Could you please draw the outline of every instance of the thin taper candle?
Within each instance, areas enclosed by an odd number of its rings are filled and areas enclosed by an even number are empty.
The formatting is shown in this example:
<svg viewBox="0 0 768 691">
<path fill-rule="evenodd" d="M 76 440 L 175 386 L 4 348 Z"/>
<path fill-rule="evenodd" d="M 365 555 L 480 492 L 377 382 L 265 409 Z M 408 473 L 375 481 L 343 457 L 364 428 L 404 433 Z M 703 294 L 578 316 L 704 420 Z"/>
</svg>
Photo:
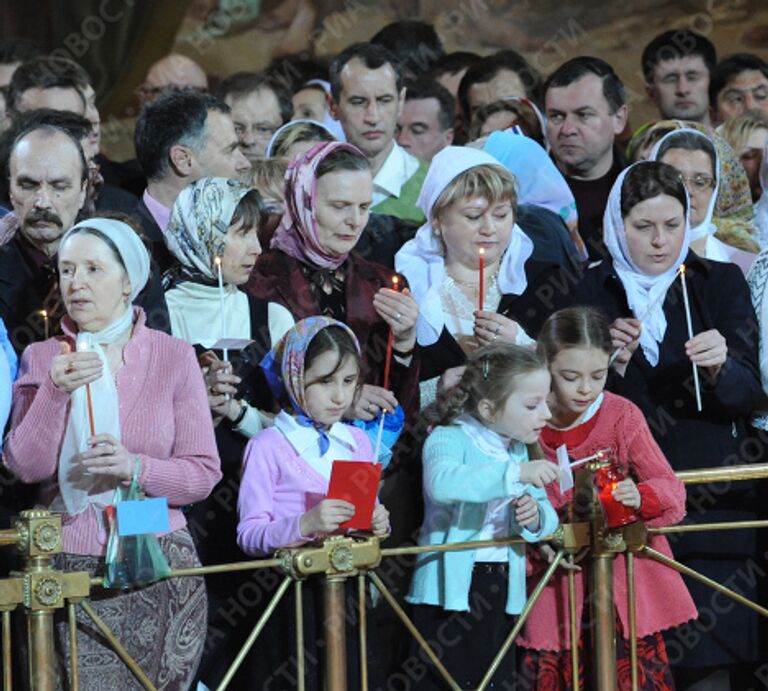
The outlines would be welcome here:
<svg viewBox="0 0 768 691">
<path fill-rule="evenodd" d="M 44 309 L 40 311 L 40 315 L 42 316 L 44 324 L 44 337 L 46 341 L 49 337 L 49 320 L 47 310 Z"/>
<path fill-rule="evenodd" d="M 683 295 L 685 313 L 689 340 L 693 339 L 693 331 L 691 313 L 687 289 L 685 264 L 680 266 L 680 273 Z M 697 408 L 698 413 L 702 411 L 702 404 L 700 384 L 697 365 L 692 363 L 693 374 Z"/>
<path fill-rule="evenodd" d="M 385 358 L 385 364 L 383 388 L 389 389 L 389 380 L 394 339 L 394 333 L 390 326 L 388 337 L 387 348 Z M 383 435 L 384 417 L 387 412 L 383 409 L 381 410 L 376 442 L 374 452 L 373 462 L 378 462 L 379 453 Z M 392 286 L 392 290 L 398 291 L 399 285 L 399 277 L 395 275 L 391 278 Z"/>
<path fill-rule="evenodd" d="M 86 386 L 86 392 L 89 421 L 90 431 L 92 437 L 96 435 L 91 391 L 90 382 Z M 89 350 L 87 343 L 81 342 L 78 347 L 81 352 L 85 352 Z"/>
<path fill-rule="evenodd" d="M 484 305 L 484 265 L 485 263 L 484 258 L 485 250 L 481 247 L 479 250 L 479 290 L 478 307 L 479 311 L 483 311 Z"/>
<path fill-rule="evenodd" d="M 218 256 L 214 259 L 217 269 L 217 276 L 219 293 L 220 309 L 220 338 L 225 340 L 225 318 L 224 303 L 225 305 L 223 278 L 222 271 L 222 258 Z M 225 346 L 223 349 L 223 360 L 228 361 L 228 350 Z"/>
</svg>

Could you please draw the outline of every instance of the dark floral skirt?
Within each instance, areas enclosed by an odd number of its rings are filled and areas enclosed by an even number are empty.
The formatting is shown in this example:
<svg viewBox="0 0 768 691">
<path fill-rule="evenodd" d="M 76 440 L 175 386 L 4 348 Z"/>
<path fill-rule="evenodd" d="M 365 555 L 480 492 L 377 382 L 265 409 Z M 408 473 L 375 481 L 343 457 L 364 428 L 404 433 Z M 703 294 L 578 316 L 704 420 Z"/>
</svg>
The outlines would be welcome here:
<svg viewBox="0 0 768 691">
<path fill-rule="evenodd" d="M 569 691 L 572 687 L 573 672 L 570 651 L 541 651 L 529 649 L 520 649 L 520 668 L 517 689 L 528 691 Z M 664 639 L 660 632 L 638 639 L 638 691 L 674 691 L 675 687 L 670 669 Z M 620 622 L 616 619 L 617 665 L 618 691 L 631 691 L 631 671 L 629 642 L 623 638 Z M 590 665 L 593 648 L 583 634 L 579 644 L 579 676 L 582 690 L 592 688 L 593 667 Z"/>
</svg>

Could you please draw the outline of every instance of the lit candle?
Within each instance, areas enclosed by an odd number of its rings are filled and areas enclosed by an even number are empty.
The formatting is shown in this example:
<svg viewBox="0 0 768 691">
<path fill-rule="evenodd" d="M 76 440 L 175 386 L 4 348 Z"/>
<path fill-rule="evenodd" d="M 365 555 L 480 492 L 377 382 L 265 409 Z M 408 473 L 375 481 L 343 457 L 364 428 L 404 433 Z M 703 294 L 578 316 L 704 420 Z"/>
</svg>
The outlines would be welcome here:
<svg viewBox="0 0 768 691">
<path fill-rule="evenodd" d="M 683 295 L 685 313 L 689 340 L 693 338 L 693 331 L 691 313 L 687 290 L 686 277 L 686 269 L 683 263 L 680 268 L 680 273 Z M 698 413 L 702 411 L 702 404 L 698 369 L 695 363 L 692 363 L 693 374 L 697 408 Z"/>
<path fill-rule="evenodd" d="M 480 248 L 479 251 L 479 311 L 483 311 L 484 301 L 484 256 L 485 252 L 484 248 Z"/>
<path fill-rule="evenodd" d="M 95 426 L 91 390 L 89 382 L 86 386 L 87 405 L 91 437 L 96 435 Z M 90 349 L 88 345 L 85 341 L 81 341 L 78 345 L 78 350 L 82 352 L 86 352 Z"/>
<path fill-rule="evenodd" d="M 218 256 L 214 258 L 217 269 L 217 276 L 219 293 L 220 309 L 220 337 L 223 341 L 225 337 L 225 316 L 224 303 L 225 299 L 222 270 L 222 258 Z M 223 347 L 223 360 L 228 361 L 228 349 Z"/>
<path fill-rule="evenodd" d="M 49 320 L 47 311 L 44 309 L 39 312 L 43 319 L 44 325 L 44 336 L 46 340 L 49 338 Z"/>
</svg>

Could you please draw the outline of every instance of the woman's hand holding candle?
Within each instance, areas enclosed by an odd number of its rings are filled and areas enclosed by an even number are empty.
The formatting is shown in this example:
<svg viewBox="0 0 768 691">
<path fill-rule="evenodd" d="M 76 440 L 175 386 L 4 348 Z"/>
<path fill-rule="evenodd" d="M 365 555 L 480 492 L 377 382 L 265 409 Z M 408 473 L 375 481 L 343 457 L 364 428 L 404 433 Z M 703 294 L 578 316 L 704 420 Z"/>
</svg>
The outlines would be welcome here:
<svg viewBox="0 0 768 691">
<path fill-rule="evenodd" d="M 516 340 L 520 327 L 515 321 L 509 318 L 495 312 L 485 311 L 474 311 L 474 334 L 478 341 L 479 346 L 486 346 L 498 341 L 514 344 Z"/>
<path fill-rule="evenodd" d="M 515 510 L 515 520 L 520 526 L 526 528 L 532 532 L 537 532 L 540 522 L 539 505 L 530 495 L 524 494 L 513 503 Z"/>
<path fill-rule="evenodd" d="M 205 381 L 208 398 L 208 402 L 215 419 L 219 419 L 225 417 L 236 418 L 240 411 L 240 404 L 234 400 L 234 396 L 237 392 L 236 387 L 241 381 L 240 377 L 231 373 L 230 363 L 216 359 L 211 362 L 205 374 Z"/>
<path fill-rule="evenodd" d="M 132 479 L 135 467 L 135 457 L 116 438 L 108 434 L 98 434 L 87 439 L 88 449 L 79 456 L 81 463 L 88 472 L 94 475 L 99 475 L 115 477 L 128 482 Z"/>
<path fill-rule="evenodd" d="M 700 367 L 707 368 L 712 378 L 716 378 L 727 358 L 728 351 L 726 340 L 715 328 L 698 334 L 685 343 L 686 354 L 692 363 Z"/>
<path fill-rule="evenodd" d="M 394 337 L 394 349 L 403 352 L 408 352 L 414 348 L 416 339 L 416 322 L 418 315 L 418 306 L 407 288 L 401 291 L 397 291 L 389 288 L 381 288 L 374 297 L 373 304 L 376 311 L 391 329 Z"/>
<path fill-rule="evenodd" d="M 389 512 L 383 504 L 377 504 L 374 509 L 372 520 L 372 532 L 376 535 L 387 535 L 390 531 Z"/>
<path fill-rule="evenodd" d="M 616 355 L 613 359 L 613 367 L 622 375 L 638 346 L 642 325 L 638 319 L 632 318 L 618 318 L 610 325 L 610 332 L 613 350 Z"/>
<path fill-rule="evenodd" d="M 92 383 L 101 377 L 103 369 L 102 363 L 97 353 L 93 352 L 74 352 L 69 344 L 65 341 L 61 341 L 58 355 L 54 357 L 50 372 L 50 378 L 55 387 L 65 392 L 70 393 L 81 386 Z"/>
<path fill-rule="evenodd" d="M 640 508 L 641 504 L 641 495 L 635 482 L 630 478 L 626 478 L 617 483 L 615 488 L 612 493 L 613 498 L 625 506 L 636 510 Z"/>
<path fill-rule="evenodd" d="M 397 399 L 393 393 L 384 388 L 364 383 L 359 394 L 348 411 L 346 417 L 350 419 L 361 419 L 365 421 L 369 421 L 377 418 L 381 409 L 385 409 L 387 413 L 393 413 L 398 403 Z"/>
</svg>

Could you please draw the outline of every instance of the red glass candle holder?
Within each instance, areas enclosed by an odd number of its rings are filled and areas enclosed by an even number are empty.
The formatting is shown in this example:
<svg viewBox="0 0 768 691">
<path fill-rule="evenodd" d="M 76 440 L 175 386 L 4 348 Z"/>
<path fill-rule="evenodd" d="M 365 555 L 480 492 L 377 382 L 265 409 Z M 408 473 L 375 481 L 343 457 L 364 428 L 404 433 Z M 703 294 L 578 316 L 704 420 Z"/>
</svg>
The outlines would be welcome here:
<svg viewBox="0 0 768 691">
<path fill-rule="evenodd" d="M 615 457 L 611 454 L 606 465 L 594 471 L 594 481 L 597 491 L 598 498 L 606 526 L 611 529 L 621 527 L 636 522 L 639 518 L 635 510 L 622 504 L 613 497 L 613 492 L 621 481 L 627 477 L 628 468 L 616 461 Z"/>
</svg>

